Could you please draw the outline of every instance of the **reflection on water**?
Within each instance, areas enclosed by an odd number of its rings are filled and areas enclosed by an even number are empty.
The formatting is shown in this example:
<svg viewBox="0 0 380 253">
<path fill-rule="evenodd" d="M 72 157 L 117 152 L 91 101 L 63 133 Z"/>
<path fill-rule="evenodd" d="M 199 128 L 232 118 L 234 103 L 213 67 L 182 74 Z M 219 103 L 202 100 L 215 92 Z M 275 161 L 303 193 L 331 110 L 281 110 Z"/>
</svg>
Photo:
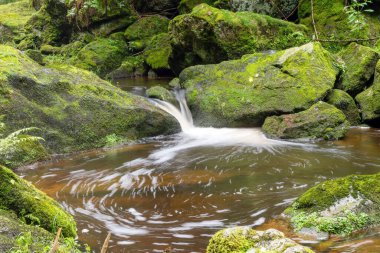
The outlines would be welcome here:
<svg viewBox="0 0 380 253">
<path fill-rule="evenodd" d="M 175 148 L 195 140 L 190 137 L 182 134 L 148 140 L 143 144 L 128 146 L 118 150 L 98 151 L 84 154 L 21 172 L 30 181 L 56 199 L 74 215 L 78 224 L 80 240 L 92 246 L 97 252 L 108 231 L 112 232 L 111 252 L 161 252 L 170 247 L 175 252 L 204 252 L 210 236 L 221 228 L 239 225 L 250 225 L 256 227 L 275 226 L 286 232 L 286 226 L 281 226 L 281 222 L 272 220 L 275 216 L 280 214 L 296 197 L 315 184 L 324 180 L 354 174 L 367 174 L 380 172 L 380 131 L 373 129 L 352 129 L 345 140 L 334 142 L 326 142 L 309 145 L 274 145 L 272 149 L 264 149 L 254 145 L 217 145 L 189 145 L 182 148 Z M 309 242 L 319 252 L 379 252 L 380 242 L 379 230 L 372 230 L 348 240 L 333 239 L 325 242 Z M 297 240 L 298 236 L 289 232 L 289 235 Z M 224 133 L 227 138 L 230 133 Z"/>
</svg>

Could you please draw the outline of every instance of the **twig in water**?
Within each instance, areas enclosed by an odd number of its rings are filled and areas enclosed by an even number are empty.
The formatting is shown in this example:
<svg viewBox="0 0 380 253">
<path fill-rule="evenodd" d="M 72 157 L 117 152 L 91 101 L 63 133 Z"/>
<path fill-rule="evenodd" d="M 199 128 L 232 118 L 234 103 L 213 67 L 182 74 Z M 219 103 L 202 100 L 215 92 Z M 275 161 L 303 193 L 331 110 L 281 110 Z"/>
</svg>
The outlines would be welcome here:
<svg viewBox="0 0 380 253">
<path fill-rule="evenodd" d="M 101 250 L 101 253 L 106 253 L 108 248 L 109 241 L 111 236 L 111 233 L 109 232 L 105 240 Z"/>
</svg>

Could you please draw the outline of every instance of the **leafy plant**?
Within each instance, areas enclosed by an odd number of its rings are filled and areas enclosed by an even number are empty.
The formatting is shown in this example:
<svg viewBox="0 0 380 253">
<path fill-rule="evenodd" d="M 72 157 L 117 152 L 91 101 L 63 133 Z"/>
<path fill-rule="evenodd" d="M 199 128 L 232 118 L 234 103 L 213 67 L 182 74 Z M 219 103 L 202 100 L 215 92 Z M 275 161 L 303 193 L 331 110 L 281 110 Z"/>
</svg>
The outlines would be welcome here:
<svg viewBox="0 0 380 253">
<path fill-rule="evenodd" d="M 366 23 L 366 19 L 364 15 L 362 14 L 365 12 L 370 13 L 374 11 L 373 9 L 368 8 L 368 5 L 372 3 L 372 0 L 351 0 L 351 4 L 347 5 L 344 9 L 348 16 L 348 23 L 349 23 L 351 27 L 351 31 L 356 32 L 354 31 L 359 31 L 365 27 Z"/>
</svg>

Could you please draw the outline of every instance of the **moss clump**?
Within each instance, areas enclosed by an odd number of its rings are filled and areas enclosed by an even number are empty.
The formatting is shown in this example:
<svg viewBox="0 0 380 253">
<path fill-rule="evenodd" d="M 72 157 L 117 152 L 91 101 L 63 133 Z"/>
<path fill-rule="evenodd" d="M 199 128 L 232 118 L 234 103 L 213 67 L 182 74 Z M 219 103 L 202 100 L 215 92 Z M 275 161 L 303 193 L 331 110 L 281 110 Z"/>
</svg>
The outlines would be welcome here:
<svg viewBox="0 0 380 253">
<path fill-rule="evenodd" d="M 158 71 L 170 71 L 169 60 L 172 50 L 170 42 L 170 38 L 168 34 L 166 33 L 161 33 L 161 34 L 154 36 L 149 43 L 147 47 L 144 51 L 145 60 L 146 62 L 153 70 Z"/>
<path fill-rule="evenodd" d="M 376 66 L 374 81 L 373 85 L 356 96 L 355 99 L 357 101 L 362 113 L 362 118 L 364 122 L 377 124 L 380 118 L 380 62 L 378 62 Z"/>
<path fill-rule="evenodd" d="M 115 70 L 111 72 L 108 76 L 110 78 L 122 78 L 135 77 L 142 76 L 146 75 L 148 71 L 145 62 L 144 57 L 143 55 L 139 55 L 137 56 L 129 56 L 123 59 L 123 61 L 121 65 Z"/>
<path fill-rule="evenodd" d="M 28 223 L 33 223 L 40 226 L 48 231 L 55 233 L 58 228 L 62 228 L 63 235 L 67 237 L 76 237 L 76 224 L 72 216 L 62 209 L 59 204 L 42 192 L 35 188 L 31 184 L 20 178 L 10 170 L 4 167 L 0 167 L 0 176 L 2 180 L 0 182 L 0 208 L 15 211 L 19 218 L 23 219 Z"/>
<path fill-rule="evenodd" d="M 353 98 L 347 93 L 341 90 L 333 89 L 329 94 L 326 99 L 326 102 L 332 105 L 333 105 L 340 110 L 345 114 L 347 119 L 353 127 L 354 126 L 359 125 L 361 121 L 360 112 L 356 105 L 356 104 Z"/>
<path fill-rule="evenodd" d="M 169 28 L 169 32 L 172 40 L 173 52 L 170 63 L 173 69 L 178 72 L 187 67 L 199 64 L 217 63 L 229 59 L 236 59 L 245 54 L 257 52 L 257 51 L 283 49 L 304 44 L 309 40 L 306 35 L 306 29 L 304 26 L 272 18 L 268 16 L 247 12 L 238 12 L 236 13 L 225 10 L 221 10 L 212 7 L 206 4 L 202 4 L 195 7 L 191 13 L 178 16 L 171 21 Z"/>
<path fill-rule="evenodd" d="M 179 76 L 181 86 L 187 89 L 187 98 L 197 124 L 209 126 L 261 126 L 267 116 L 292 113 L 308 109 L 318 100 L 322 100 L 333 87 L 338 73 L 331 55 L 318 43 L 310 43 L 303 46 L 277 52 L 273 54 L 261 53 L 245 56 L 240 60 L 228 61 L 215 65 L 204 65 L 187 68 Z"/>
<path fill-rule="evenodd" d="M 213 6 L 214 1 L 212 0 L 181 0 L 181 1 L 178 7 L 179 13 L 182 14 L 190 13 L 194 7 L 200 4 L 205 3 L 211 6 Z"/>
<path fill-rule="evenodd" d="M 92 42 L 91 42 L 81 49 L 76 56 L 71 59 L 71 60 L 75 66 L 88 70 L 92 71 L 102 77 L 104 77 L 109 73 L 119 67 L 127 53 L 127 46 L 124 41 L 108 39 L 99 38 Z"/>
<path fill-rule="evenodd" d="M 263 130 L 267 136 L 284 139 L 295 139 L 300 138 L 319 139 L 334 140 L 342 138 L 348 130 L 350 125 L 343 112 L 339 110 L 335 107 L 324 102 L 319 102 L 308 109 L 300 113 L 277 116 L 267 117 L 263 126 Z"/>
<path fill-rule="evenodd" d="M 23 128 L 27 125 L 41 128 L 41 135 L 45 140 L 44 144 L 49 152 L 62 153 L 105 146 L 106 142 L 106 136 L 114 134 L 127 140 L 132 140 L 144 137 L 175 132 L 178 128 L 178 123 L 169 115 L 156 108 L 144 98 L 133 95 L 123 91 L 98 77 L 93 73 L 71 66 L 54 64 L 44 68 L 19 51 L 7 46 L 0 46 L 0 82 L 9 94 L 2 97 L 5 101 L 0 106 L 0 114 L 4 114 L 4 123 L 8 126 L 7 134 Z"/>
<path fill-rule="evenodd" d="M 368 47 L 362 46 L 355 43 L 351 43 L 346 49 L 342 51 L 339 55 L 343 60 L 345 64 L 343 69 L 343 73 L 338 87 L 343 90 L 350 94 L 351 96 L 355 96 L 362 91 L 371 84 L 369 83 L 375 72 L 375 68 L 380 56 L 376 51 Z"/>
<path fill-rule="evenodd" d="M 166 89 L 160 86 L 155 86 L 150 88 L 146 91 L 146 95 L 151 98 L 154 98 L 171 103 L 171 104 L 175 104 L 178 102 L 173 94 L 173 93 Z"/>
<path fill-rule="evenodd" d="M 372 175 L 354 175 L 323 182 L 313 187 L 300 196 L 284 213 L 291 217 L 291 221 L 298 230 L 305 227 L 314 228 L 329 233 L 346 235 L 352 233 L 353 231 L 367 227 L 372 224 L 379 224 L 380 219 L 380 173 Z"/>
<path fill-rule="evenodd" d="M 285 237 L 283 233 L 274 229 L 269 229 L 265 231 L 257 231 L 247 227 L 236 227 L 222 230 L 216 233 L 211 239 L 207 248 L 206 253 L 234 253 L 259 252 L 267 252 L 276 253 L 291 252 L 314 253 L 311 249 L 304 247 Z"/>
<path fill-rule="evenodd" d="M 165 17 L 158 15 L 154 15 L 152 16 L 145 17 L 138 20 L 133 24 L 127 28 L 124 34 L 127 41 L 140 41 L 146 45 L 147 41 L 146 40 L 158 34 L 167 32 L 169 23 L 169 19 Z"/>
</svg>

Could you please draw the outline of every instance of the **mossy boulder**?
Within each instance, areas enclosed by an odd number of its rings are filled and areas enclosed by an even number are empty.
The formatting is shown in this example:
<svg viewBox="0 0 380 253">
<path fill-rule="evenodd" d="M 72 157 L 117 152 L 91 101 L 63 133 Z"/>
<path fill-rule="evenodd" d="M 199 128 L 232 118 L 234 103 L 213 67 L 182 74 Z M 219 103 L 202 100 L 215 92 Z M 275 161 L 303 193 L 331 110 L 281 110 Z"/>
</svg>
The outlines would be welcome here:
<svg viewBox="0 0 380 253">
<path fill-rule="evenodd" d="M 373 85 L 356 96 L 355 99 L 357 102 L 362 113 L 362 120 L 368 123 L 373 123 L 380 126 L 380 119 L 380 62 L 377 62 L 374 80 Z"/>
<path fill-rule="evenodd" d="M 70 152 L 104 146 L 107 142 L 107 135 L 117 135 L 119 139 L 127 141 L 145 137 L 176 132 L 179 126 L 174 118 L 155 107 L 144 98 L 133 95 L 123 91 L 98 77 L 92 73 L 72 66 L 62 65 L 50 65 L 44 67 L 36 63 L 21 52 L 11 47 L 0 45 L 0 115 L 4 115 L 4 122 L 8 127 L 6 134 L 28 126 L 41 128 L 41 135 L 45 140 L 44 144 L 49 152 L 60 153 Z"/>
<path fill-rule="evenodd" d="M 257 231 L 247 227 L 235 227 L 222 230 L 216 233 L 211 239 L 207 248 L 206 253 L 241 253 L 254 252 L 289 253 L 294 252 L 301 253 L 314 253 L 311 249 L 303 246 L 285 237 L 283 233 L 274 229 L 269 229 L 265 231 Z"/>
<path fill-rule="evenodd" d="M 211 126 L 261 126 L 267 116 L 292 113 L 308 109 L 317 101 L 323 99 L 334 86 L 338 70 L 331 55 L 318 43 L 310 43 L 303 46 L 273 53 L 258 53 L 244 56 L 241 60 L 228 61 L 215 65 L 203 65 L 190 67 L 184 70 L 179 76 L 181 86 L 187 89 L 188 102 L 198 125 Z"/>
<path fill-rule="evenodd" d="M 298 230 L 305 228 L 312 228 L 322 232 L 327 232 L 333 234 L 348 235 L 357 230 L 362 229 L 374 224 L 379 224 L 380 220 L 380 173 L 372 175 L 352 175 L 347 177 L 330 180 L 320 183 L 307 191 L 294 201 L 292 205 L 285 210 L 285 214 L 289 216 L 294 227 Z"/>
<path fill-rule="evenodd" d="M 173 93 L 166 89 L 166 88 L 159 86 L 156 86 L 149 88 L 146 92 L 147 97 L 152 98 L 154 98 L 171 103 L 172 104 L 177 104 L 177 101 Z"/>
<path fill-rule="evenodd" d="M 126 40 L 130 42 L 135 41 L 141 42 L 145 47 L 149 41 L 149 39 L 155 35 L 162 33 L 166 33 L 168 31 L 169 19 L 165 17 L 157 15 L 150 16 L 144 17 L 138 20 L 126 29 L 125 33 L 124 33 Z"/>
<path fill-rule="evenodd" d="M 340 110 L 345 114 L 347 119 L 353 127 L 354 126 L 359 125 L 361 122 L 360 112 L 356 105 L 356 104 L 353 98 L 347 93 L 341 90 L 335 89 L 333 89 L 328 95 L 326 98 L 326 102 L 332 105 L 333 105 Z"/>
<path fill-rule="evenodd" d="M 36 252 L 42 249 L 51 244 L 54 239 L 54 235 L 39 227 L 25 224 L 25 223 L 18 219 L 17 215 L 11 211 L 7 211 L 0 209 L 0 252 L 9 252 L 13 250 L 17 249 L 17 237 L 23 235 L 30 235 L 30 241 L 31 243 L 28 248 L 31 252 Z"/>
<path fill-rule="evenodd" d="M 319 139 L 334 140 L 342 138 L 348 130 L 350 125 L 345 116 L 344 113 L 333 106 L 324 102 L 320 101 L 307 110 L 298 113 L 279 116 L 273 116 L 266 118 L 263 126 L 263 130 L 266 135 L 273 138 L 288 139 L 299 139 L 303 138 L 312 139 Z"/>
<path fill-rule="evenodd" d="M 343 73 L 338 87 L 348 93 L 353 97 L 364 90 L 366 87 L 370 86 L 370 82 L 374 75 L 375 71 L 376 65 L 380 57 L 379 53 L 371 48 L 352 43 L 346 49 L 342 51 L 339 55 L 344 61 Z"/>
<path fill-rule="evenodd" d="M 107 37 L 113 33 L 118 32 L 124 31 L 125 29 L 136 21 L 137 17 L 133 16 L 124 16 L 110 20 L 106 22 L 103 22 L 90 28 L 91 33 L 95 34 L 97 36 Z"/>
<path fill-rule="evenodd" d="M 173 75 L 169 65 L 169 58 L 172 52 L 169 34 L 165 33 L 160 33 L 162 34 L 157 35 L 152 38 L 144 52 L 145 61 L 150 68 L 154 70 L 157 74 L 162 75 Z"/>
<path fill-rule="evenodd" d="M 349 15 L 344 11 L 346 0 L 319 0 L 317 1 L 313 1 L 314 18 L 319 39 L 345 40 L 348 41 L 351 39 L 366 39 L 376 37 L 380 35 L 380 24 L 378 20 L 378 10 L 372 13 L 366 12 L 362 12 L 365 18 L 363 28 L 355 30 L 353 26 L 349 22 Z M 313 26 L 311 0 L 299 0 L 298 16 L 301 24 L 303 24 L 310 28 L 310 32 L 314 33 Z M 338 50 L 350 42 L 342 43 L 331 42 L 333 43 L 326 43 L 326 46 L 332 50 Z M 374 3 L 370 8 L 378 9 Z M 363 41 L 363 43 L 370 44 L 369 42 Z"/>
<path fill-rule="evenodd" d="M 288 19 L 296 12 L 298 5 L 298 0 L 273 0 L 269 1 L 263 0 L 231 0 L 229 2 L 230 8 L 234 11 L 248 11 L 267 15 L 278 18 L 284 19 Z"/>
<path fill-rule="evenodd" d="M 204 4 L 203 3 L 207 4 L 211 6 L 213 6 L 214 0 L 181 0 L 179 5 L 178 8 L 180 14 L 183 14 L 190 13 L 194 7 L 200 4 Z"/>
<path fill-rule="evenodd" d="M 124 58 L 127 54 L 127 45 L 124 41 L 108 39 L 104 38 L 98 38 L 88 44 L 80 50 L 76 56 L 71 59 L 72 63 L 76 66 L 84 69 L 92 71 L 102 77 L 105 77 L 106 75 L 120 66 Z"/>
<path fill-rule="evenodd" d="M 115 70 L 110 73 L 109 73 L 107 77 L 112 79 L 117 78 L 127 78 L 143 76 L 147 75 L 148 69 L 145 63 L 144 57 L 143 55 L 140 55 L 136 56 L 129 56 L 123 59 L 123 61 L 121 65 Z"/>
<path fill-rule="evenodd" d="M 55 233 L 60 228 L 62 228 L 62 232 L 65 237 L 76 237 L 76 224 L 73 217 L 68 213 L 62 209 L 58 203 L 36 188 L 26 181 L 20 178 L 9 169 L 0 166 L 0 178 L 2 179 L 0 182 L 0 208 L 2 209 L 14 211 L 18 216 L 18 217 L 23 219 L 28 223 L 33 223 L 40 226 L 48 231 Z"/>
<path fill-rule="evenodd" d="M 0 5 L 0 43 L 4 44 L 9 42 L 17 41 L 22 34 L 23 28 L 27 22 L 30 18 L 36 11 L 30 6 L 29 1 L 20 1 L 12 3 L 4 4 Z"/>
<path fill-rule="evenodd" d="M 265 50 L 274 50 L 283 49 L 304 44 L 308 39 L 305 33 L 306 29 L 304 26 L 272 18 L 268 16 L 247 12 L 239 12 L 235 13 L 230 11 L 217 9 L 206 4 L 202 4 L 195 7 L 191 13 L 178 16 L 171 21 L 169 28 L 169 32 L 171 36 L 173 51 L 170 61 L 171 68 L 177 72 L 187 67 L 199 64 L 218 63 L 224 60 L 240 58 L 242 55 Z"/>
</svg>

